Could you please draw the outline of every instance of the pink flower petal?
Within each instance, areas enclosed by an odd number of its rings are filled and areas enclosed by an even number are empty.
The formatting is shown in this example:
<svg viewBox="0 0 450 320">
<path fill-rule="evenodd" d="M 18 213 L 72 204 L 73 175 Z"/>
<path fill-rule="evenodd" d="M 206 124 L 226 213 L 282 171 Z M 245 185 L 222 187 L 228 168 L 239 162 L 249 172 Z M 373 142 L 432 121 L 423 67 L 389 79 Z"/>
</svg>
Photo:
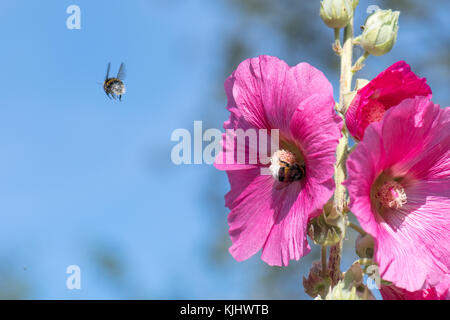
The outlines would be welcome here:
<svg viewBox="0 0 450 320">
<path fill-rule="evenodd" d="M 223 151 L 216 160 L 215 166 L 219 169 L 227 171 L 231 187 L 230 191 L 226 196 L 226 205 L 231 211 L 228 218 L 232 243 L 230 251 L 237 261 L 247 259 L 262 248 L 262 259 L 271 265 L 288 265 L 290 259 L 299 259 L 310 251 L 306 238 L 306 229 L 309 219 L 317 214 L 332 195 L 334 190 L 333 173 L 334 154 L 340 135 L 342 120 L 335 114 L 331 85 L 321 72 L 307 64 L 303 63 L 291 68 L 284 62 L 274 57 L 262 56 L 244 61 L 226 81 L 225 88 L 227 93 L 230 118 L 224 125 L 224 129 L 279 129 L 281 140 L 302 155 L 306 169 L 304 177 L 300 181 L 286 182 L 279 182 L 270 175 L 260 176 L 260 168 L 268 164 L 239 163 L 234 157 L 238 150 L 230 141 L 235 140 L 234 136 L 223 140 Z M 227 155 L 231 153 L 232 163 L 223 163 Z M 245 147 L 246 158 L 254 149 Z"/>
<path fill-rule="evenodd" d="M 309 216 L 301 214 L 297 198 L 301 188 L 301 182 L 295 182 L 281 189 L 277 189 L 275 180 L 270 176 L 260 176 L 258 170 L 246 170 L 244 171 L 232 171 L 228 173 L 232 189 L 226 198 L 231 211 L 228 220 L 230 227 L 230 235 L 233 244 L 230 248 L 230 252 L 236 260 L 240 261 L 248 258 L 263 248 L 262 259 L 271 265 L 287 265 L 290 259 L 298 259 L 310 251 L 306 241 L 305 227 Z"/>
<path fill-rule="evenodd" d="M 350 209 L 357 217 L 363 229 L 375 238 L 375 260 L 379 265 L 382 278 L 393 283 L 397 286 L 412 292 L 431 287 L 436 280 L 449 273 L 450 267 L 450 177 L 450 114 L 448 110 L 443 110 L 424 97 L 406 100 L 396 107 L 388 110 L 382 121 L 371 124 L 366 130 L 364 139 L 351 154 L 347 163 L 349 177 L 346 183 L 350 196 Z M 372 187 L 381 173 L 394 177 L 403 184 L 407 198 L 407 203 L 400 208 L 387 209 L 381 214 L 373 205 Z"/>
<path fill-rule="evenodd" d="M 383 284 L 380 289 L 381 294 L 384 300 L 450 300 L 450 275 L 448 275 L 441 279 L 437 285 L 432 287 L 428 289 L 411 292 L 404 289 L 399 288 L 393 285 L 388 286 Z"/>
<path fill-rule="evenodd" d="M 362 140 L 364 136 L 364 131 L 370 123 L 381 120 L 385 111 L 392 107 L 397 105 L 403 100 L 420 96 L 431 98 L 431 89 L 426 83 L 426 79 L 417 77 L 411 70 L 410 66 L 403 61 L 399 61 L 382 72 L 365 86 L 357 92 L 357 94 L 348 109 L 346 116 L 346 124 L 349 131 L 355 139 Z"/>
</svg>

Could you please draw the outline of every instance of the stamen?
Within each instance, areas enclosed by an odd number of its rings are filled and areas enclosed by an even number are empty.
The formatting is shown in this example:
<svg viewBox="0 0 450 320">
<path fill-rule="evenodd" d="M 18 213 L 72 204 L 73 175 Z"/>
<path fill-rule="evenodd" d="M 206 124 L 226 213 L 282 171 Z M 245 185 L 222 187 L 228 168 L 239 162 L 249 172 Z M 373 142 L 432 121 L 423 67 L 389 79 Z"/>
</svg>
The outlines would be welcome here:
<svg viewBox="0 0 450 320">
<path fill-rule="evenodd" d="M 376 192 L 376 197 L 379 201 L 382 206 L 386 208 L 393 208 L 398 209 L 402 207 L 407 203 L 407 197 L 404 189 L 402 185 L 395 181 L 387 181 L 379 188 L 377 194 Z"/>
</svg>

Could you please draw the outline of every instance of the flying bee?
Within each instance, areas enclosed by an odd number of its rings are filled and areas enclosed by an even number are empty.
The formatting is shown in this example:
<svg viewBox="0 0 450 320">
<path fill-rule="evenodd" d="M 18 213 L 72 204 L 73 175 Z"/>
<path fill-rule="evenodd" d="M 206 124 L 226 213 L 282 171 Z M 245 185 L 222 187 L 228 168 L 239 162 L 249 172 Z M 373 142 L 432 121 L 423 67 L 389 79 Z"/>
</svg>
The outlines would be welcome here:
<svg viewBox="0 0 450 320">
<path fill-rule="evenodd" d="M 299 164 L 296 160 L 294 155 L 288 151 L 280 150 L 275 152 L 271 159 L 270 170 L 274 178 L 281 182 L 289 182 L 298 181 L 305 177 L 306 173 L 306 169 L 304 164 Z"/>
<path fill-rule="evenodd" d="M 114 98 L 115 99 L 119 98 L 119 102 L 120 101 L 123 94 L 125 94 L 125 86 L 123 82 L 123 80 L 125 77 L 125 67 L 124 63 L 121 63 L 119 70 L 116 77 L 109 77 L 109 74 L 111 63 L 108 63 L 106 76 L 103 85 L 104 90 L 106 94 L 110 99 Z"/>
</svg>

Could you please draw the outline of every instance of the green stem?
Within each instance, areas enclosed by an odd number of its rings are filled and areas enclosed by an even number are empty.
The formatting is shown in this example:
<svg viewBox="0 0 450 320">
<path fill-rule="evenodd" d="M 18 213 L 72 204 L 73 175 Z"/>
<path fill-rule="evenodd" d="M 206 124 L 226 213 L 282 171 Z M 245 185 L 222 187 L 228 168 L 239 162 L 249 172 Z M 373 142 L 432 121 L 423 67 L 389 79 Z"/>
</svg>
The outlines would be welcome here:
<svg viewBox="0 0 450 320">
<path fill-rule="evenodd" d="M 340 30 L 339 28 L 335 28 L 334 31 L 334 37 L 333 50 L 339 55 L 341 55 L 342 51 L 342 49 L 340 41 Z"/>
<path fill-rule="evenodd" d="M 341 57 L 340 65 L 340 73 L 339 112 L 345 119 L 345 114 L 347 107 L 344 102 L 344 96 L 351 91 L 352 77 L 353 76 L 352 69 L 353 34 L 353 17 L 344 30 L 344 40 Z M 344 123 L 342 131 L 342 136 L 338 144 L 336 152 L 336 162 L 334 176 L 335 183 L 334 204 L 339 215 L 344 215 L 344 208 L 346 205 L 346 189 L 342 184 L 346 177 L 346 166 L 345 164 L 348 153 L 348 133 Z M 330 274 L 334 280 L 341 278 L 340 264 L 343 242 L 342 240 L 337 244 L 332 246 L 330 250 L 330 263 L 329 267 L 331 271 Z"/>
<path fill-rule="evenodd" d="M 344 43 L 341 58 L 341 74 L 340 78 L 339 111 L 345 118 L 345 112 L 347 107 L 344 103 L 344 95 L 351 91 L 352 75 L 352 55 L 353 45 L 352 41 L 353 37 L 353 18 L 344 29 Z M 346 177 L 346 169 L 345 162 L 347 155 L 348 147 L 348 133 L 345 124 L 342 131 L 342 137 L 339 141 L 337 148 L 336 155 L 335 180 L 335 185 L 336 187 L 334 197 L 334 203 L 339 214 L 342 213 L 345 205 L 345 195 L 346 191 L 344 186 L 342 184 Z"/>
<path fill-rule="evenodd" d="M 348 226 L 360 233 L 360 234 L 364 236 L 365 235 L 367 234 L 362 228 L 350 222 L 348 222 Z"/>
<path fill-rule="evenodd" d="M 352 75 L 352 63 L 353 41 L 353 17 L 344 30 L 344 41 L 342 50 L 340 70 L 340 92 L 339 99 L 341 114 L 346 112 L 342 112 L 344 109 L 344 94 L 345 94 L 351 91 Z"/>
<path fill-rule="evenodd" d="M 326 246 L 322 246 L 321 254 L 322 270 L 322 275 L 324 276 L 328 276 L 329 272 L 328 273 L 327 258 L 327 248 Z"/>
<path fill-rule="evenodd" d="M 370 54 L 366 51 L 365 51 L 363 55 L 360 57 L 358 59 L 352 68 L 352 72 L 353 74 L 360 70 L 364 67 L 364 61 L 368 58 Z"/>
</svg>

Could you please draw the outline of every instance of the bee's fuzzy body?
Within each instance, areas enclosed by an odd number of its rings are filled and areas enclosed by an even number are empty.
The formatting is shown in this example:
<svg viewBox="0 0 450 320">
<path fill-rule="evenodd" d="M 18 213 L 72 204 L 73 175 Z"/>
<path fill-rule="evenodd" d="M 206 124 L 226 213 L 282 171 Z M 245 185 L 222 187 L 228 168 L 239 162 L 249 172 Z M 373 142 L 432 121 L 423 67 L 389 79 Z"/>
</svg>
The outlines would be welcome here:
<svg viewBox="0 0 450 320">
<path fill-rule="evenodd" d="M 111 98 L 115 99 L 119 98 L 120 102 L 121 101 L 122 95 L 125 94 L 125 86 L 122 80 L 124 79 L 125 75 L 124 67 L 124 63 L 121 64 L 118 72 L 117 77 L 109 77 L 110 63 L 108 63 L 107 71 L 105 79 L 103 84 L 103 88 L 107 96 L 111 99 Z"/>
</svg>

